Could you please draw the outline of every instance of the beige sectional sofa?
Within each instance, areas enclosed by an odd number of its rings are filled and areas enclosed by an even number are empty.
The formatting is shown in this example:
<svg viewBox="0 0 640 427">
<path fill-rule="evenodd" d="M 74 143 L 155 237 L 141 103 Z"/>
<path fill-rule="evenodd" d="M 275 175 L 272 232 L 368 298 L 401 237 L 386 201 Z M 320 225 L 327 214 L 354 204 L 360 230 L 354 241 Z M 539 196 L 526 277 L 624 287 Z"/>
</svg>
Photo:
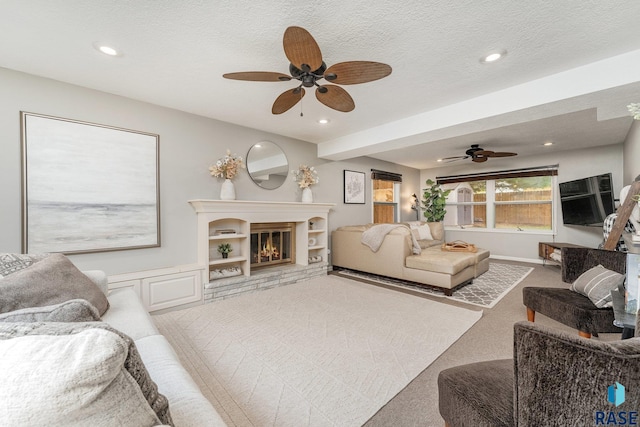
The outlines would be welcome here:
<svg viewBox="0 0 640 427">
<path fill-rule="evenodd" d="M 444 229 L 442 223 L 413 222 L 400 224 L 386 235 L 380 247 L 375 252 L 361 241 L 364 233 L 376 224 L 371 224 L 340 227 L 332 232 L 331 259 L 334 270 L 343 268 L 375 274 L 442 288 L 446 295 L 450 295 L 457 286 L 468 283 L 488 270 L 489 266 L 489 251 L 479 248 L 476 253 L 466 252 L 452 252 L 444 251 L 440 248 L 444 242 Z M 421 239 L 420 227 L 427 227 L 431 238 Z M 421 249 L 420 254 L 415 254 L 412 233 Z"/>
</svg>

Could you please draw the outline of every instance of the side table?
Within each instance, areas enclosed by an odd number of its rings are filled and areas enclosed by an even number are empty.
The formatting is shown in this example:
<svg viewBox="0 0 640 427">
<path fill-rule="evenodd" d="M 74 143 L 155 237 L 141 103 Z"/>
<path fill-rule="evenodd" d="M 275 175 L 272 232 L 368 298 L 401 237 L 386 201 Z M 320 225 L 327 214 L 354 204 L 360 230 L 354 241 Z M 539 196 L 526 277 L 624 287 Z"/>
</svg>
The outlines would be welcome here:
<svg viewBox="0 0 640 427">
<path fill-rule="evenodd" d="M 625 306 L 624 295 L 620 290 L 616 289 L 611 291 L 615 321 L 614 319 L 614 325 L 623 329 L 621 339 L 626 339 L 634 337 L 637 319 L 637 315 L 625 312 Z"/>
<path fill-rule="evenodd" d="M 547 261 L 552 261 L 560 264 L 560 262 L 551 256 L 555 249 L 560 249 L 564 247 L 585 247 L 583 246 L 569 243 L 553 242 L 538 242 L 538 251 L 539 255 L 543 260 L 543 267 Z"/>
</svg>

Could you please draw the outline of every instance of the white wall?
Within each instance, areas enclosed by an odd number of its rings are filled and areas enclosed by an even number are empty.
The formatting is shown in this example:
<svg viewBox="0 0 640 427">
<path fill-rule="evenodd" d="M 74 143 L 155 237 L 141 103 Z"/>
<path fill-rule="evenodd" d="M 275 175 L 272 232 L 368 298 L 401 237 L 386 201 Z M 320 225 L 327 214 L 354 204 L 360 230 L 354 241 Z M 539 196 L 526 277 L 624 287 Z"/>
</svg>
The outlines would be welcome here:
<svg viewBox="0 0 640 427">
<path fill-rule="evenodd" d="M 558 183 L 605 173 L 612 173 L 614 190 L 616 199 L 623 184 L 623 144 L 617 144 L 602 147 L 560 152 L 551 152 L 544 155 L 498 159 L 492 159 L 483 164 L 478 165 L 468 160 L 456 162 L 453 166 L 421 171 L 421 182 L 440 176 L 512 169 L 558 164 Z M 556 225 L 556 234 L 547 233 L 491 231 L 479 230 L 446 230 L 446 240 L 463 240 L 490 250 L 493 256 L 509 259 L 539 261 L 538 254 L 538 242 L 567 242 L 595 248 L 602 240 L 602 227 L 566 226 L 562 224 L 562 215 L 559 203 L 556 203 L 555 221 Z M 554 196 L 559 199 L 557 187 Z"/>
<path fill-rule="evenodd" d="M 341 226 L 371 223 L 373 209 L 371 201 L 372 197 L 371 181 L 370 177 L 372 168 L 402 174 L 401 195 L 401 221 L 416 220 L 415 212 L 410 209 L 412 194 L 420 189 L 418 170 L 397 165 L 366 157 L 351 159 L 352 160 L 324 163 L 318 168 L 320 175 L 326 177 L 331 177 L 332 185 L 314 189 L 314 196 L 319 195 L 319 200 L 336 204 L 330 219 L 330 229 L 332 230 Z M 366 173 L 365 184 L 365 204 L 344 204 L 343 179 L 344 170 L 362 172 Z"/>
<path fill-rule="evenodd" d="M 21 252 L 21 217 L 22 213 L 21 168 L 20 111 L 25 111 L 152 133 L 160 134 L 160 169 L 161 247 L 155 248 L 72 255 L 71 259 L 81 269 L 104 269 L 109 275 L 196 263 L 196 215 L 187 200 L 200 198 L 218 199 L 222 180 L 211 177 L 208 171 L 209 165 L 224 155 L 227 148 L 244 157 L 252 145 L 261 140 L 269 140 L 279 145 L 286 153 L 291 170 L 301 164 L 318 166 L 321 182 L 313 187 L 315 202 L 336 202 L 336 210 L 330 214 L 330 228 L 340 225 L 371 221 L 371 203 L 363 205 L 344 205 L 342 201 L 342 169 L 349 169 L 370 173 L 370 168 L 375 168 L 402 173 L 407 183 L 403 191 L 408 206 L 410 194 L 418 189 L 419 171 L 368 158 L 361 158 L 346 162 L 329 163 L 317 158 L 315 144 L 251 129 L 72 85 L 0 68 L 0 85 L 2 92 L 0 99 L 0 207 L 0 252 Z M 277 190 L 266 190 L 255 185 L 244 170 L 234 181 L 238 200 L 255 200 L 299 201 L 301 196 L 296 184 L 291 178 Z M 413 218 L 407 207 L 403 212 L 403 217 Z M 367 199 L 370 195 L 369 181 L 367 181 Z"/>
<path fill-rule="evenodd" d="M 627 136 L 624 146 L 623 154 L 624 158 L 624 181 L 625 185 L 629 185 L 636 177 L 640 175 L 640 121 L 635 119 Z"/>
</svg>

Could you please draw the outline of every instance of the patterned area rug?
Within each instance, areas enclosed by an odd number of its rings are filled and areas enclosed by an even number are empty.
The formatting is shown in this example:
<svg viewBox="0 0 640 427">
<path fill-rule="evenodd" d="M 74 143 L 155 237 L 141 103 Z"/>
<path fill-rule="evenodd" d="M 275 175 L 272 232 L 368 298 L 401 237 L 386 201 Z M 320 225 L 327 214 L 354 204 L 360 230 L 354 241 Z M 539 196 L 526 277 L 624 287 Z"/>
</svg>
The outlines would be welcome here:
<svg viewBox="0 0 640 427">
<path fill-rule="evenodd" d="M 178 353 L 185 367 L 229 426 L 361 426 L 480 319 L 483 311 L 466 309 L 329 274 L 323 277 L 155 316 L 153 320 Z"/>
<path fill-rule="evenodd" d="M 445 296 L 442 290 L 434 287 L 425 287 L 415 283 L 351 270 L 339 270 L 335 274 L 347 277 L 352 277 L 380 283 L 386 285 L 408 289 L 426 294 L 450 299 L 487 308 L 493 307 L 512 289 L 525 278 L 534 269 L 531 267 L 494 263 L 490 263 L 489 270 L 478 278 L 474 279 L 472 284 L 463 286 L 454 291 L 451 297 Z"/>
</svg>

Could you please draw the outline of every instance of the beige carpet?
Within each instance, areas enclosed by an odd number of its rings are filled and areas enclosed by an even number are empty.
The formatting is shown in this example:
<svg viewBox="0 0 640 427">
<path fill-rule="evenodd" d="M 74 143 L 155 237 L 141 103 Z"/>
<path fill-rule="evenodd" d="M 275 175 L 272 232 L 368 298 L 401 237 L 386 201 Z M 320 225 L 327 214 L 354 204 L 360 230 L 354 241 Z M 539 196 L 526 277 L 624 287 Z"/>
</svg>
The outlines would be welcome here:
<svg viewBox="0 0 640 427">
<path fill-rule="evenodd" d="M 335 276 L 326 276 L 301 283 L 285 286 L 153 317 L 160 330 L 171 341 L 190 373 L 230 426 L 360 426 L 481 318 L 483 312 L 464 309 Z"/>
</svg>

